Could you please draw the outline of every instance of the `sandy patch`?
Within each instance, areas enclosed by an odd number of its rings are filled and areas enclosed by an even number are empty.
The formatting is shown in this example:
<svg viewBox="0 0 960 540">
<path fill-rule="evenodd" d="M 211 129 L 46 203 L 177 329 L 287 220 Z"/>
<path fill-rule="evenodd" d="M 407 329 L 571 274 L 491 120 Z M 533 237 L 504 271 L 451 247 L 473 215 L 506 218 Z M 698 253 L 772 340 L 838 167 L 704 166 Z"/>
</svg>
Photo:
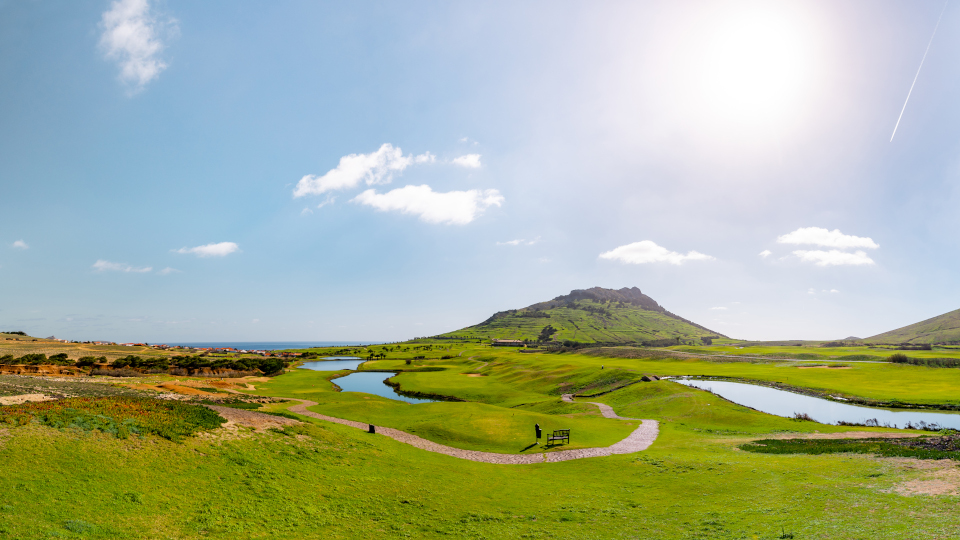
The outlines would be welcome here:
<svg viewBox="0 0 960 540">
<path fill-rule="evenodd" d="M 914 472 L 919 473 L 920 477 L 895 484 L 888 492 L 895 493 L 905 496 L 930 495 L 948 495 L 955 496 L 960 494 L 960 468 L 951 460 L 923 460 L 908 458 L 892 460 L 906 472 Z"/>
<path fill-rule="evenodd" d="M 271 428 L 279 428 L 288 425 L 300 424 L 301 422 L 291 419 L 247 410 L 208 405 L 206 406 L 215 411 L 228 421 L 223 427 L 228 428 L 232 425 L 238 425 L 253 428 L 258 431 L 262 431 Z"/>
<path fill-rule="evenodd" d="M 30 402 L 38 402 L 54 400 L 55 398 L 50 397 L 43 394 L 23 394 L 19 395 L 0 397 L 0 405 L 15 405 Z"/>
<path fill-rule="evenodd" d="M 187 395 L 217 395 L 219 394 L 204 391 L 199 389 L 188 386 L 185 386 L 181 384 L 168 383 L 165 383 L 158 385 L 160 389 Z"/>
<path fill-rule="evenodd" d="M 466 376 L 471 377 L 482 377 L 485 375 L 479 374 L 474 374 L 470 373 L 472 374 L 466 374 Z"/>
<path fill-rule="evenodd" d="M 820 368 L 827 369 L 851 369 L 851 366 L 797 366 L 798 369 L 816 369 Z"/>
</svg>

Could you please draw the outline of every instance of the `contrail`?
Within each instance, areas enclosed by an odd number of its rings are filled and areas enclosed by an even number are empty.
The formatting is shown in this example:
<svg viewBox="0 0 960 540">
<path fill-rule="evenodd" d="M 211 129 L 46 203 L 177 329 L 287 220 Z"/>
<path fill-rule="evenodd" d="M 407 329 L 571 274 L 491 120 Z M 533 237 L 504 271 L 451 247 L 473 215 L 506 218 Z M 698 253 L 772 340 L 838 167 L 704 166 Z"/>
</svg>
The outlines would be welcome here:
<svg viewBox="0 0 960 540">
<path fill-rule="evenodd" d="M 920 72 L 921 69 L 936 33 L 943 15 L 947 6 L 949 0 L 946 0 L 942 9 L 934 30 L 926 49 L 917 72 L 909 90 L 903 107 L 897 121 L 890 140 L 892 142 L 909 99 Z"/>
</svg>

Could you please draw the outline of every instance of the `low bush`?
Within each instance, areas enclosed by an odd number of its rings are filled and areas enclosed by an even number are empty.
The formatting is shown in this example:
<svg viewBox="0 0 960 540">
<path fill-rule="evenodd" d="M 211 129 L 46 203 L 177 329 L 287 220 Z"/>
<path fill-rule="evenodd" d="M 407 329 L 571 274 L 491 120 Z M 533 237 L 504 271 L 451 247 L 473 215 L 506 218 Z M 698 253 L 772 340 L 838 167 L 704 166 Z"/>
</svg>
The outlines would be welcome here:
<svg viewBox="0 0 960 540">
<path fill-rule="evenodd" d="M 756 453 L 779 454 L 811 454 L 850 453 L 873 454 L 885 457 L 912 457 L 922 459 L 945 459 L 960 460 L 960 438 L 953 436 L 939 437 L 898 438 L 888 439 L 879 438 L 857 439 L 800 439 L 760 440 L 741 445 L 740 449 Z"/>
<path fill-rule="evenodd" d="M 146 398 L 124 397 L 117 396 L 101 398 L 72 398 L 55 401 L 28 403 L 0 408 L 0 424 L 23 425 L 33 422 L 54 428 L 104 432 L 124 439 L 132 434 L 152 434 L 176 442 L 201 430 L 219 427 L 224 420 L 215 412 L 202 406 L 175 401 L 166 401 Z"/>
<path fill-rule="evenodd" d="M 96 375 L 118 377 L 137 377 L 143 375 L 139 372 L 129 368 L 117 369 L 113 369 L 100 368 L 91 370 L 91 375 Z"/>
<path fill-rule="evenodd" d="M 100 357 L 86 356 L 78 359 L 74 364 L 77 368 L 91 367 L 97 364 L 102 363 L 106 363 L 107 361 L 106 357 L 102 356 Z"/>
<path fill-rule="evenodd" d="M 887 358 L 888 361 L 896 363 L 934 367 L 951 368 L 960 367 L 960 359 L 954 358 L 921 358 L 909 357 L 903 353 L 894 353 Z"/>
</svg>

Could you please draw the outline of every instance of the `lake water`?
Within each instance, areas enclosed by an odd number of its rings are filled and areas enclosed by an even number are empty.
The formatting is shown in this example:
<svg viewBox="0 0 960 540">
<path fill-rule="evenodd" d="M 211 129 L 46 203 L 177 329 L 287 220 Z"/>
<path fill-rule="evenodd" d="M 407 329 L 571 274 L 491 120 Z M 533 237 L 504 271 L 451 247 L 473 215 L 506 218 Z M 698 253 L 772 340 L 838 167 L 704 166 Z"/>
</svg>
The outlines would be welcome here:
<svg viewBox="0 0 960 540">
<path fill-rule="evenodd" d="M 365 360 L 355 357 L 326 357 L 319 361 L 305 362 L 300 367 L 307 369 L 318 371 L 324 371 L 357 370 L 360 364 L 362 364 Z"/>
<path fill-rule="evenodd" d="M 767 413 L 784 417 L 793 417 L 795 413 L 805 413 L 818 422 L 828 424 L 835 424 L 840 421 L 858 423 L 862 423 L 875 418 L 881 426 L 887 424 L 903 428 L 908 422 L 916 425 L 922 422 L 929 424 L 938 424 L 943 428 L 960 429 L 960 414 L 915 410 L 892 410 L 851 405 L 757 385 L 723 381 L 708 380 L 670 379 L 678 383 L 710 391 L 733 402 Z"/>
<path fill-rule="evenodd" d="M 388 372 L 357 372 L 333 380 L 333 382 L 345 392 L 359 392 L 372 394 L 391 399 L 404 401 L 412 404 L 433 402 L 434 400 L 414 398 L 404 396 L 397 394 L 393 387 L 386 385 L 383 381 L 397 374 Z"/>
</svg>

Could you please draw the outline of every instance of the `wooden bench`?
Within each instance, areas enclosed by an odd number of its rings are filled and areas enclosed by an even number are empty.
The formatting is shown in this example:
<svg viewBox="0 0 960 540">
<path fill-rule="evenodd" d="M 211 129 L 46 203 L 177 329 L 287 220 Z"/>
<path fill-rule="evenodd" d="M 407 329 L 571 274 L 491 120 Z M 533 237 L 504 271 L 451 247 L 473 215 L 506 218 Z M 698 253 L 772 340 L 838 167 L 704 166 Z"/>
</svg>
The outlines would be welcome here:
<svg viewBox="0 0 960 540">
<path fill-rule="evenodd" d="M 570 429 L 561 429 L 553 431 L 552 435 L 547 436 L 546 440 L 547 444 L 552 444 L 556 442 L 563 441 L 569 445 L 570 439 Z"/>
</svg>

